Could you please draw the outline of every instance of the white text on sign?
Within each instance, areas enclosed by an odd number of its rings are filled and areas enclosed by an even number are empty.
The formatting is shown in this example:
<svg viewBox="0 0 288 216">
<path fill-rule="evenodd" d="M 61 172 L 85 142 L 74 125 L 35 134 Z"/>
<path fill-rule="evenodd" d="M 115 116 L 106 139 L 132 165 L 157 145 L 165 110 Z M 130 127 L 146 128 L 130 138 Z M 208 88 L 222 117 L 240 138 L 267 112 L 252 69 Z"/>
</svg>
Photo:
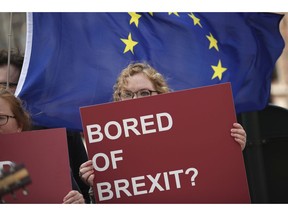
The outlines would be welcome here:
<svg viewBox="0 0 288 216">
<path fill-rule="evenodd" d="M 142 135 L 166 131 L 171 129 L 173 125 L 173 120 L 170 114 L 166 112 L 156 114 L 156 120 L 153 114 L 150 115 L 140 116 L 139 120 L 135 118 L 131 118 L 123 119 L 121 123 L 114 121 L 110 121 L 105 124 L 103 129 L 99 124 L 86 125 L 89 143 L 97 143 L 103 140 L 104 136 L 110 140 L 116 140 L 122 136 L 122 135 L 126 137 L 130 137 L 131 133 L 137 135 L 137 136 Z M 111 128 L 116 128 L 116 134 L 111 134 Z M 167 125 L 163 125 L 163 121 L 165 118 L 167 121 Z M 137 127 L 140 122 L 141 130 L 138 130 Z"/>
</svg>

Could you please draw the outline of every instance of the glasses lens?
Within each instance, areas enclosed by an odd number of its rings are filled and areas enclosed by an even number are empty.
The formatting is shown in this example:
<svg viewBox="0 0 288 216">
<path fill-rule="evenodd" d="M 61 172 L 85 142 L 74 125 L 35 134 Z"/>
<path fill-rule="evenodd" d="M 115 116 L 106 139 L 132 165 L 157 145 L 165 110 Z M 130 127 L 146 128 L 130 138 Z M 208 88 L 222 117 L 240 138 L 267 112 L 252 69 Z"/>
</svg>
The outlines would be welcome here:
<svg viewBox="0 0 288 216">
<path fill-rule="evenodd" d="M 16 88 L 18 83 L 14 83 L 10 82 L 9 85 L 10 88 Z M 7 82 L 0 82 L 0 85 L 3 89 L 3 87 L 6 88 L 7 84 Z"/>
<path fill-rule="evenodd" d="M 125 91 L 121 92 L 121 98 L 127 99 L 132 98 L 134 94 L 132 92 L 128 91 Z"/>
<path fill-rule="evenodd" d="M 4 115 L 0 115 L 0 125 L 5 125 L 7 123 L 8 119 L 8 117 Z"/>
<path fill-rule="evenodd" d="M 144 90 L 140 90 L 137 94 L 137 97 L 146 97 L 151 95 L 150 91 L 145 89 Z"/>
<path fill-rule="evenodd" d="M 9 83 L 9 87 L 12 88 L 16 88 L 18 84 L 19 83 Z"/>
</svg>

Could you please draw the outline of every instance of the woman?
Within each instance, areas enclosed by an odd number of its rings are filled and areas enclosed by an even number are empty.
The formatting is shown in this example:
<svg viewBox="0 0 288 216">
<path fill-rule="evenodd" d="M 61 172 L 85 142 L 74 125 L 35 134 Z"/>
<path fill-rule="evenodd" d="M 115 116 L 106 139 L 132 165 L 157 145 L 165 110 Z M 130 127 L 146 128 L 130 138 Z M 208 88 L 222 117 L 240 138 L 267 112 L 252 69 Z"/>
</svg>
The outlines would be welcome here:
<svg viewBox="0 0 288 216">
<path fill-rule="evenodd" d="M 17 132 L 27 131 L 31 129 L 31 120 L 30 116 L 27 111 L 23 108 L 21 101 L 17 98 L 9 91 L 3 88 L 0 88 L 0 133 L 4 134 L 11 133 L 19 133 Z M 84 200 L 82 194 L 75 190 L 71 190 L 63 199 L 63 203 L 68 204 L 80 203 L 84 203 Z"/>
<path fill-rule="evenodd" d="M 128 65 L 121 73 L 118 78 L 114 86 L 114 90 L 113 97 L 114 101 L 118 101 L 127 100 L 160 94 L 167 93 L 171 91 L 168 86 L 163 76 L 147 63 L 134 63 Z M 82 180 L 88 185 L 93 186 L 94 172 L 91 159 L 81 165 L 79 174 Z M 241 146 L 242 151 L 245 147 L 246 143 L 246 133 L 242 126 L 238 123 L 234 123 L 231 131 L 231 135 L 240 146 Z"/>
</svg>

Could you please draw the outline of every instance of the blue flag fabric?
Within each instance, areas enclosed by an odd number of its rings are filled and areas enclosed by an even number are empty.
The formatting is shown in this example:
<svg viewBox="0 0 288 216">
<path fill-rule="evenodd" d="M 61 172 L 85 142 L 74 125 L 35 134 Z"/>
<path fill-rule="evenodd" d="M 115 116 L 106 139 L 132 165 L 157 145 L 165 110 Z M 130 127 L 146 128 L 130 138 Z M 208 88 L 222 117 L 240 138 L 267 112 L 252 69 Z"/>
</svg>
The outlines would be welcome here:
<svg viewBox="0 0 288 216">
<path fill-rule="evenodd" d="M 267 105 L 270 94 L 271 76 L 277 59 L 285 46 L 279 31 L 279 25 L 282 15 L 266 13 L 27 13 L 27 41 L 24 64 L 16 93 L 26 102 L 35 124 L 50 127 L 64 127 L 77 130 L 82 130 L 79 107 L 112 101 L 113 86 L 120 71 L 133 61 L 146 61 L 166 77 L 169 85 L 174 91 L 227 82 L 231 82 L 235 106 L 237 113 L 259 110 Z"/>
</svg>

